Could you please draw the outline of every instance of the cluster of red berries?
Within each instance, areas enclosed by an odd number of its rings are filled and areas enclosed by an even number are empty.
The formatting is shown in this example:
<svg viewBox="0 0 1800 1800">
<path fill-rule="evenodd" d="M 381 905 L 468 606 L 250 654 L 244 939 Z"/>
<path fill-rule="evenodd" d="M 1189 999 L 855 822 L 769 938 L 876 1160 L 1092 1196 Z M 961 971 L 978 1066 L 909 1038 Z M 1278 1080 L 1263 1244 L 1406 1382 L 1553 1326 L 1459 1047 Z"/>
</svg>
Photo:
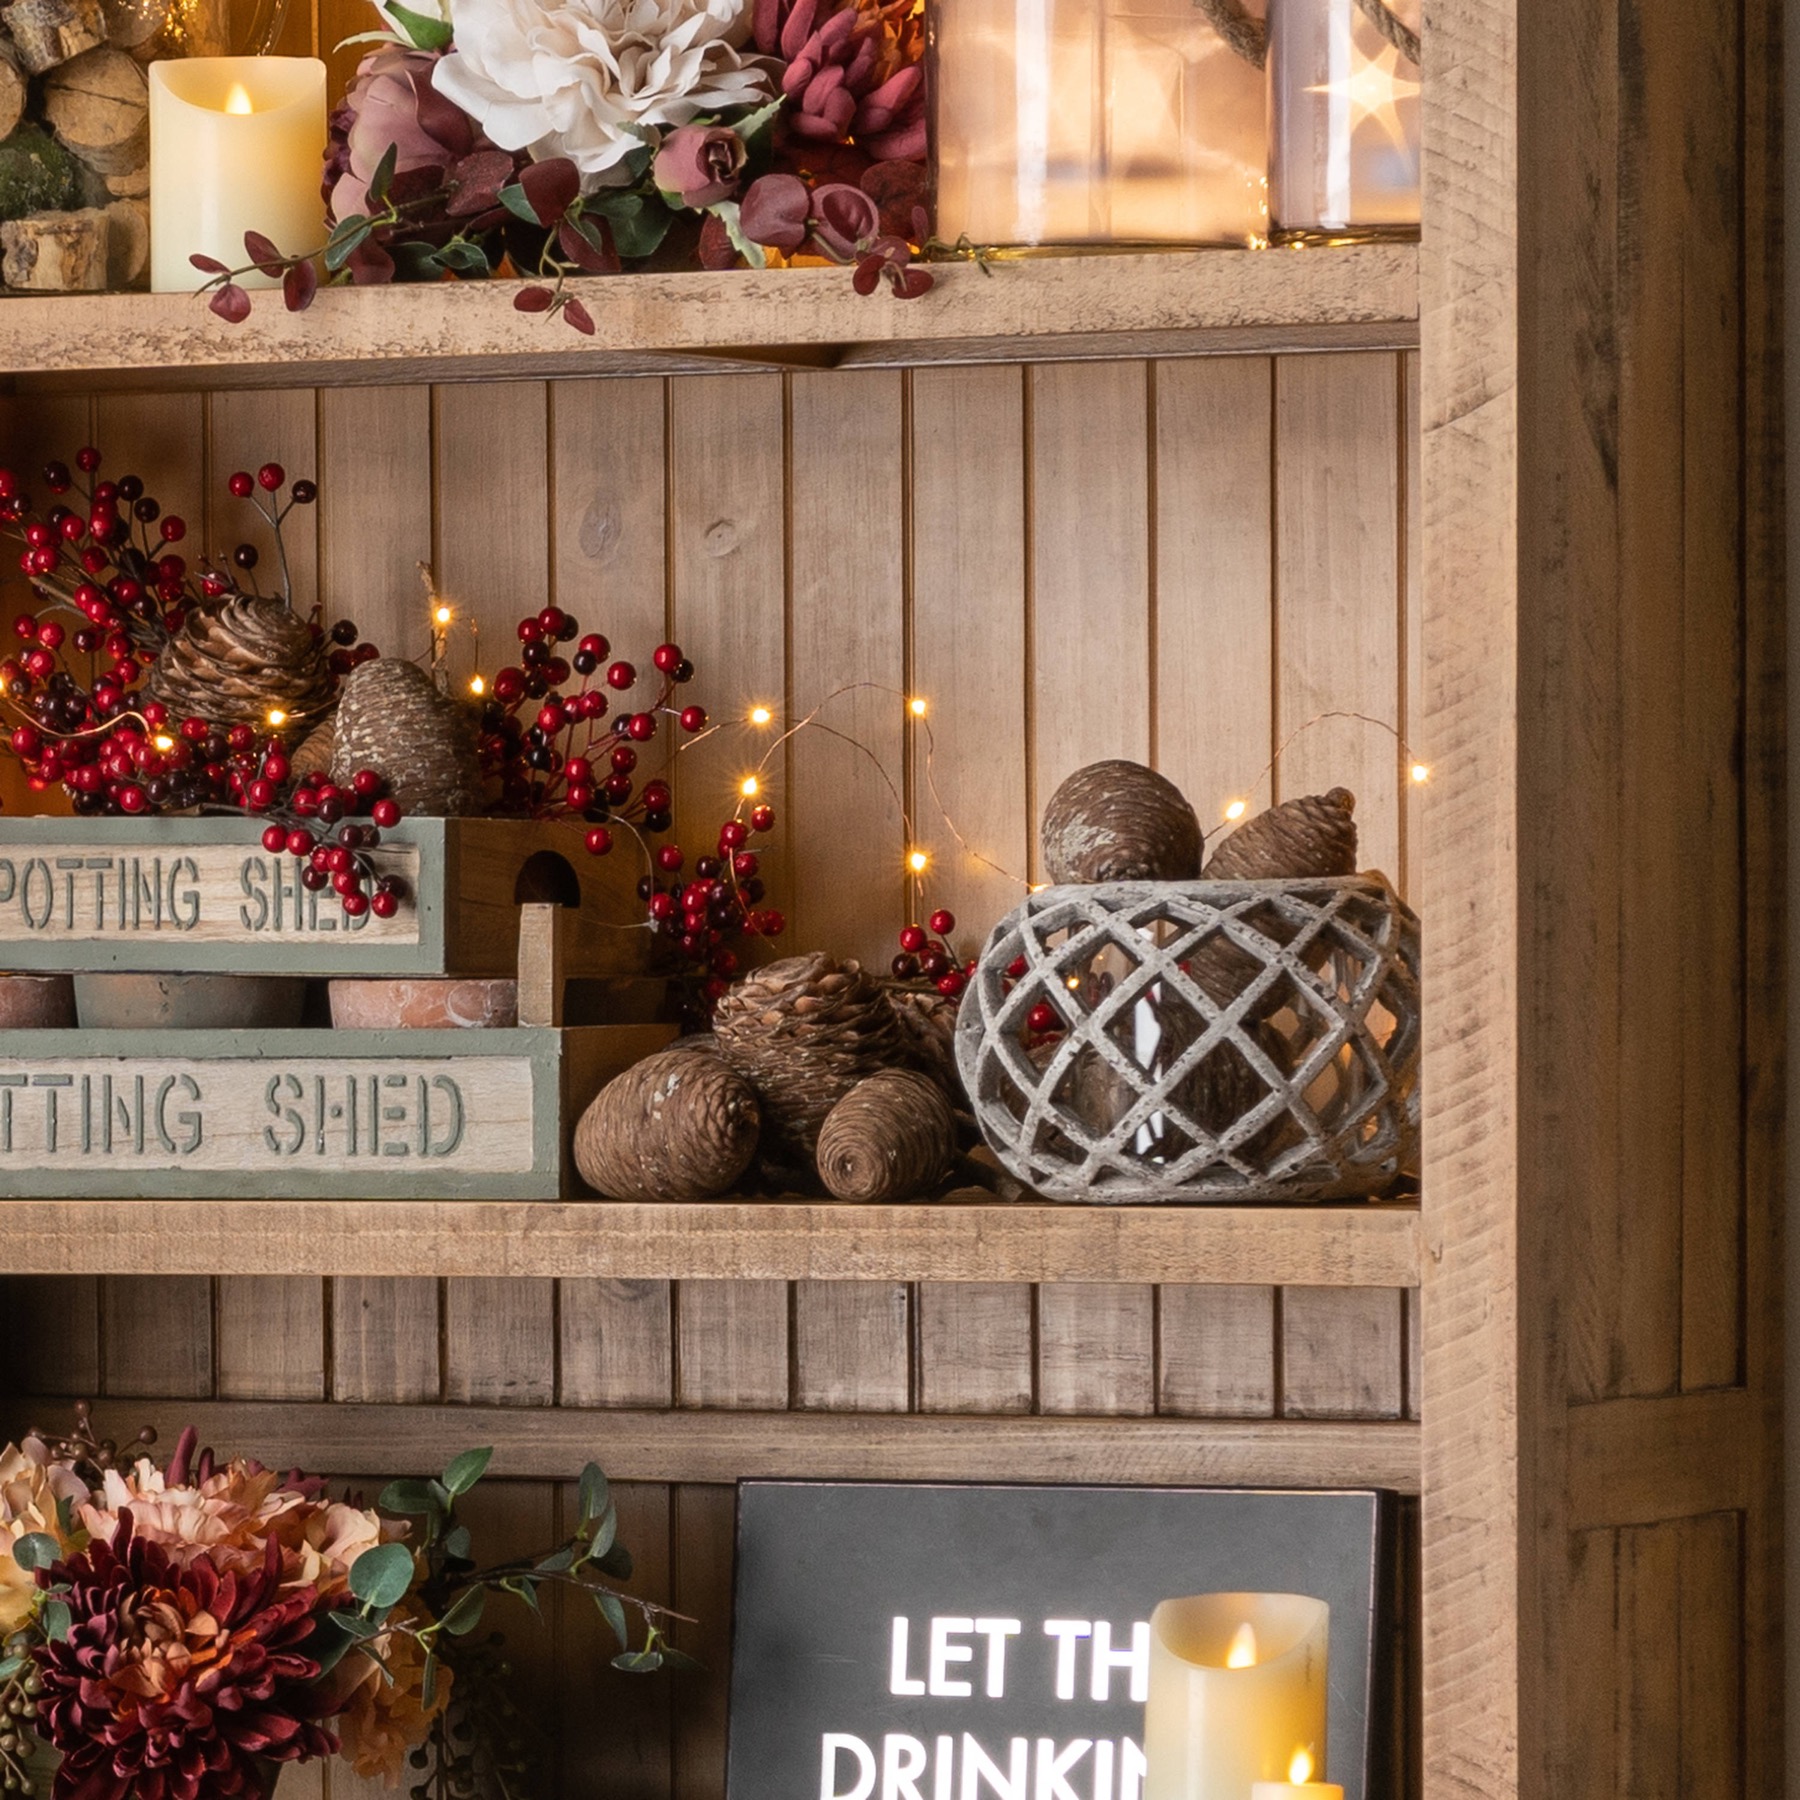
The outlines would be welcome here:
<svg viewBox="0 0 1800 1800">
<path fill-rule="evenodd" d="M 929 916 L 928 927 L 913 923 L 906 925 L 899 934 L 900 953 L 892 960 L 891 971 L 896 981 L 909 982 L 923 978 L 931 983 L 938 993 L 950 999 L 959 999 L 978 966 L 973 959 L 961 964 L 946 939 L 957 928 L 954 914 L 946 909 L 938 909 Z"/>
<path fill-rule="evenodd" d="M 304 862 L 299 879 L 307 890 L 319 893 L 329 888 L 339 897 L 345 915 L 354 919 L 370 913 L 381 919 L 394 917 L 408 890 L 400 876 L 378 872 L 368 854 L 380 846 L 382 831 L 398 824 L 403 814 L 375 770 L 362 769 L 345 785 L 334 785 L 322 771 L 303 774 L 285 801 L 252 792 L 251 810 L 283 813 L 263 829 L 262 847 L 272 855 L 288 854 Z M 277 746 L 270 746 L 256 789 L 289 778 L 289 760 Z"/>
<path fill-rule="evenodd" d="M 708 729 L 707 711 L 676 694 L 694 678 L 694 666 L 676 643 L 663 643 L 653 651 L 654 692 L 640 701 L 640 671 L 631 661 L 614 658 L 606 636 L 583 632 L 575 618 L 550 605 L 518 622 L 519 659 L 495 674 L 484 706 L 480 745 L 484 769 L 499 778 L 503 810 L 535 817 L 571 816 L 585 825 L 585 848 L 596 857 L 612 853 L 622 831 L 643 841 L 653 869 L 637 883 L 651 925 L 673 958 L 698 978 L 707 1005 L 721 997 L 741 962 L 732 942 L 746 936 L 774 938 L 786 929 L 783 914 L 763 904 L 766 892 L 751 837 L 773 830 L 776 814 L 768 804 L 742 805 L 719 828 L 716 851 L 692 862 L 676 842 L 650 843 L 673 828 L 673 790 L 665 772 L 643 778 L 639 761 L 670 719 L 689 738 Z"/>
<path fill-rule="evenodd" d="M 68 465 L 46 464 L 41 478 L 55 501 L 40 517 L 15 472 L 0 467 L 0 525 L 24 542 L 20 562 L 43 604 L 12 620 L 18 648 L 0 661 L 0 701 L 17 721 L 4 737 L 37 792 L 62 783 L 80 813 L 140 813 L 205 805 L 247 805 L 246 792 L 258 774 L 247 765 L 260 754 L 256 728 L 188 719 L 172 730 L 165 708 L 137 705 L 139 680 L 182 627 L 192 606 L 241 590 L 235 578 L 206 565 L 195 571 L 174 547 L 188 536 L 185 521 L 163 511 L 137 475 L 98 481 L 101 453 L 87 446 Z M 280 464 L 268 463 L 255 475 L 239 471 L 227 483 L 234 497 L 253 497 L 278 534 L 287 512 L 317 500 L 315 483 L 288 480 Z M 339 677 L 375 652 L 346 620 L 331 628 L 330 666 Z M 243 543 L 231 558 L 242 571 L 256 567 L 257 550 Z"/>
</svg>

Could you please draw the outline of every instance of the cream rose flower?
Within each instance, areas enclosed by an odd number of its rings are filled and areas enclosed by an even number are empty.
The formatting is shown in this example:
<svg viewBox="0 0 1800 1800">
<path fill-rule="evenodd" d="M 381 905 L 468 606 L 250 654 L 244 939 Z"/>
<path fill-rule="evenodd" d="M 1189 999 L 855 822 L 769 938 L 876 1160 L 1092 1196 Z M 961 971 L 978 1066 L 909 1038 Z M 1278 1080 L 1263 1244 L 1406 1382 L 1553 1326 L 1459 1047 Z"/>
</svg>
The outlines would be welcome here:
<svg viewBox="0 0 1800 1800">
<path fill-rule="evenodd" d="M 65 1553 L 80 1547 L 80 1531 L 61 1529 L 58 1502 L 67 1499 L 74 1508 L 87 1498 L 87 1484 L 72 1467 L 52 1461 L 43 1443 L 28 1438 L 22 1446 L 6 1445 L 0 1452 L 0 1637 L 17 1629 L 30 1614 L 38 1592 L 34 1574 L 17 1566 L 10 1547 L 26 1535 L 41 1534 L 53 1538 Z"/>
<path fill-rule="evenodd" d="M 437 89 L 476 119 L 494 142 L 507 150 L 528 150 L 537 160 L 566 156 L 580 170 L 585 191 L 627 184 L 626 158 L 637 148 L 658 146 L 662 130 L 688 124 L 698 116 L 768 102 L 775 94 L 768 67 L 743 51 L 753 25 L 750 0 L 455 0 L 455 50 L 438 62 L 432 78 Z"/>
</svg>

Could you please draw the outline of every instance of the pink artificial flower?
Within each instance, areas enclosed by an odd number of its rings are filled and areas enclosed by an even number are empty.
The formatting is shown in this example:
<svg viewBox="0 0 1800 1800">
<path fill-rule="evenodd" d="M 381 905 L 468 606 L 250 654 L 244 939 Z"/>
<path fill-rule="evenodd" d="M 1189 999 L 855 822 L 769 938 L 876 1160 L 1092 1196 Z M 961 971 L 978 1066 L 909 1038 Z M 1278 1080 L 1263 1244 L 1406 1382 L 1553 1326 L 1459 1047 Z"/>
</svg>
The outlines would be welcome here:
<svg viewBox="0 0 1800 1800">
<path fill-rule="evenodd" d="M 679 128 L 665 136 L 653 162 L 653 176 L 659 191 L 677 196 L 685 207 L 700 210 L 731 197 L 737 190 L 746 161 L 746 148 L 737 133 L 725 127 L 690 125 Z"/>
<path fill-rule="evenodd" d="M 443 178 L 464 157 L 485 144 L 469 117 L 434 88 L 431 76 L 440 54 L 387 44 L 363 59 L 342 104 L 333 115 L 324 189 L 334 221 L 369 212 L 368 186 L 390 146 L 397 150 L 396 176 L 436 170 Z"/>
</svg>

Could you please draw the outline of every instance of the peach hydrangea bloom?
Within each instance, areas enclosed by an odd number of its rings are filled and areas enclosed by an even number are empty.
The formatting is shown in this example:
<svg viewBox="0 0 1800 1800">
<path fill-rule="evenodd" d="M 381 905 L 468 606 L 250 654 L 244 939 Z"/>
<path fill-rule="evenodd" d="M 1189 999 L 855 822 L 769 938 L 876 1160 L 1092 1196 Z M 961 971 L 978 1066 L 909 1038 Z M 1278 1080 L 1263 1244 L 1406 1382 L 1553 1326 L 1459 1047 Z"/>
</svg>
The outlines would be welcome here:
<svg viewBox="0 0 1800 1800">
<path fill-rule="evenodd" d="M 390 1686 L 374 1661 L 352 1649 L 327 1678 L 327 1689 L 337 1710 L 332 1724 L 339 1734 L 344 1758 L 352 1762 L 357 1776 L 382 1782 L 389 1790 L 399 1788 L 407 1754 L 426 1739 L 432 1721 L 447 1708 L 452 1682 L 451 1672 L 440 1663 L 433 1703 L 429 1709 L 423 1704 L 424 1651 L 410 1631 L 390 1631 L 372 1643 L 394 1676 Z M 395 1617 L 423 1625 L 427 1616 L 409 1600 L 396 1609 Z"/>
<path fill-rule="evenodd" d="M 46 1446 L 38 1439 L 28 1438 L 20 1445 L 7 1444 L 0 1452 L 0 1637 L 17 1629 L 28 1618 L 39 1592 L 33 1574 L 17 1566 L 10 1547 L 26 1535 L 41 1534 L 54 1538 L 65 1555 L 79 1549 L 84 1538 L 78 1529 L 62 1530 L 57 1502 L 67 1499 L 74 1506 L 87 1498 L 87 1482 L 69 1465 L 51 1460 Z"/>
</svg>

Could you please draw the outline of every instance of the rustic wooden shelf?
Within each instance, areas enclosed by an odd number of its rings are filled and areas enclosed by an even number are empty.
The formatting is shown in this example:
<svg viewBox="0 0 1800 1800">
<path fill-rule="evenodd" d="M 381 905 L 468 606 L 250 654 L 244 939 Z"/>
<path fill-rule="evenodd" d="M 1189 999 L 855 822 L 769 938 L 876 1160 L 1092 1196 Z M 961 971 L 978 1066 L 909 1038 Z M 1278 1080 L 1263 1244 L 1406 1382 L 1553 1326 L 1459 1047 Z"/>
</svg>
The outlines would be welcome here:
<svg viewBox="0 0 1800 1800">
<path fill-rule="evenodd" d="M 0 1204 L 0 1266 L 19 1274 L 487 1276 L 987 1282 L 1200 1282 L 1403 1289 L 1420 1281 L 1419 1212 L 1408 1205 L 1102 1208 L 997 1201 L 978 1188 L 937 1203 L 879 1207 L 799 1200 L 659 1204 L 285 1200 L 14 1200 Z"/>
<path fill-rule="evenodd" d="M 169 1444 L 191 1423 L 203 1442 L 231 1444 L 352 1479 L 385 1477 L 398 1468 L 435 1465 L 447 1444 L 493 1444 L 493 1474 L 512 1479 L 563 1480 L 597 1453 L 613 1480 L 728 1484 L 740 1479 L 996 1480 L 1285 1487 L 1377 1486 L 1417 1494 L 1420 1484 L 1420 1427 L 1412 1421 L 1067 1417 L 722 1411 L 113 1399 L 94 1408 L 97 1428 L 126 1440 L 147 1423 Z M 69 1402 L 45 1396 L 6 1401 L 0 1419 L 14 1432 L 65 1416 Z"/>
<path fill-rule="evenodd" d="M 275 294 L 261 297 L 247 323 L 227 326 L 189 294 L 12 297 L 0 302 L 0 370 L 16 390 L 388 384 L 512 374 L 594 375 L 794 366 L 886 366 L 922 363 L 1082 359 L 1209 352 L 1411 347 L 1418 342 L 1417 247 L 1366 244 L 1298 252 L 1229 250 L 1031 258 L 939 268 L 935 289 L 916 302 L 856 295 L 844 269 L 630 275 L 579 284 L 598 327 L 593 338 L 514 309 L 515 282 L 456 283 L 326 291 L 306 315 L 288 315 Z"/>
</svg>

